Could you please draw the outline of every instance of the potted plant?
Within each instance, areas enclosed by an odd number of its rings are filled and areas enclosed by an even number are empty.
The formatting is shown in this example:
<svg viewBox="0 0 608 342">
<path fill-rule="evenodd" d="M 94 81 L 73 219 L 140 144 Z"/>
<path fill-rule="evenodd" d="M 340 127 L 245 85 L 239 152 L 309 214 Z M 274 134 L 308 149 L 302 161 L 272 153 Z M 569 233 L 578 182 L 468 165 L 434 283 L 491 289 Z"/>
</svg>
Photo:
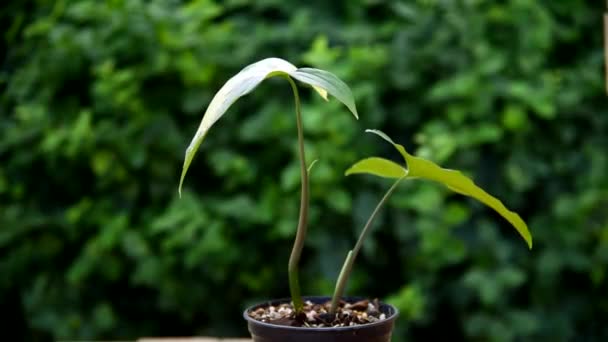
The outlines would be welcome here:
<svg viewBox="0 0 608 342">
<path fill-rule="evenodd" d="M 314 68 L 298 68 L 286 61 L 278 58 L 268 58 L 247 66 L 224 84 L 211 101 L 196 133 L 186 151 L 179 187 L 180 196 L 185 176 L 195 154 L 210 129 L 237 99 L 249 93 L 264 80 L 271 77 L 284 77 L 290 85 L 294 95 L 301 182 L 300 212 L 293 249 L 288 263 L 288 277 L 291 299 L 273 300 L 245 309 L 244 316 L 255 341 L 390 341 L 393 325 L 398 313 L 395 307 L 365 298 L 344 298 L 343 294 L 356 257 L 377 214 L 393 192 L 403 180 L 419 178 L 441 183 L 455 192 L 475 198 L 495 210 L 513 225 L 531 249 L 532 238 L 524 221 L 515 213 L 510 211 L 498 200 L 474 184 L 472 180 L 455 170 L 443 169 L 430 161 L 411 155 L 400 145 L 395 143 L 385 134 L 377 130 L 366 130 L 379 136 L 393 145 L 403 157 L 406 167 L 386 159 L 375 157 L 365 158 L 355 163 L 346 171 L 346 175 L 365 173 L 395 180 L 371 214 L 353 249 L 348 252 L 336 283 L 334 294 L 330 297 L 312 297 L 302 298 L 299 285 L 298 266 L 306 235 L 309 197 L 308 192 L 308 175 L 312 166 L 306 163 L 299 92 L 295 80 L 310 86 L 326 101 L 330 94 L 344 104 L 357 119 L 358 115 L 352 93 L 348 86 L 332 73 Z"/>
</svg>

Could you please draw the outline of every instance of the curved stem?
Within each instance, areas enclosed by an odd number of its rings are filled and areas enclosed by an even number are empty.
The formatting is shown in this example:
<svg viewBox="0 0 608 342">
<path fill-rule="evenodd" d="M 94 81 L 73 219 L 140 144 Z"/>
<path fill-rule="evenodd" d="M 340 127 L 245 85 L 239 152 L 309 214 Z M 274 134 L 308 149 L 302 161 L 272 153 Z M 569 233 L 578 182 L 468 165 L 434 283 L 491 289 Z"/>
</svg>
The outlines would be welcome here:
<svg viewBox="0 0 608 342">
<path fill-rule="evenodd" d="M 351 272 L 356 257 L 362 246 L 363 242 L 368 234 L 374 220 L 380 210 L 397 187 L 400 182 L 403 178 L 399 178 L 389 189 L 377 205 L 367 221 L 363 229 L 353 250 L 350 250 L 343 265 L 337 281 L 331 303 L 330 313 L 334 314 L 336 311 L 340 300 L 343 294 Z"/>
<path fill-rule="evenodd" d="M 303 307 L 303 301 L 301 295 L 299 281 L 299 263 L 307 230 L 308 204 L 309 200 L 308 175 L 304 147 L 304 141 L 300 99 L 297 87 L 294 81 L 289 76 L 285 76 L 291 85 L 295 100 L 296 119 L 298 135 L 298 144 L 301 175 L 301 191 L 299 219 L 294 243 L 290 257 L 288 267 L 289 284 L 292 300 L 296 313 L 299 313 Z"/>
</svg>

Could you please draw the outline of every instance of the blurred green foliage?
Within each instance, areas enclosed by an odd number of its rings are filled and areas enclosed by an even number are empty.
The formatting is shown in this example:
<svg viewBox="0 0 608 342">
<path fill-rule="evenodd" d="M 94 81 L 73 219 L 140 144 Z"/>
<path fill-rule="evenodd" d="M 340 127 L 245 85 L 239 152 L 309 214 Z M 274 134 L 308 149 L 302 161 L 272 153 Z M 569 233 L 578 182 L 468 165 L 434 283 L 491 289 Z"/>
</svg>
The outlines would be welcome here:
<svg viewBox="0 0 608 342">
<path fill-rule="evenodd" d="M 398 160 L 390 147 L 362 134 L 363 128 L 379 128 L 416 153 L 448 167 L 461 169 L 527 221 L 536 241 L 532 252 L 491 210 L 429 183 L 406 183 L 384 211 L 355 268 L 348 293 L 382 297 L 402 310 L 394 341 L 430 340 L 446 334 L 455 340 L 608 340 L 608 296 L 608 117 L 603 90 L 600 4 L 574 0 L 421 0 L 291 1 L 273 0 L 180 1 L 174 0 L 23 0 L 0 8 L 3 59 L 0 74 L 0 297 L 7 327 L 18 330 L 24 340 L 129 338 L 154 335 L 244 335 L 246 330 L 240 314 L 245 305 L 270 297 L 288 297 L 286 265 L 296 224 L 299 186 L 292 98 L 284 81 L 271 80 L 233 107 L 206 141 L 192 167 L 182 200 L 177 198 L 177 184 L 184 150 L 214 92 L 243 66 L 270 55 L 334 72 L 352 87 L 362 119 L 355 124 L 336 100 L 326 103 L 304 90 L 304 121 L 309 161 L 319 158 L 311 177 L 312 202 L 309 237 L 304 254 L 302 287 L 309 294 L 330 294 L 342 260 L 387 183 L 370 177 L 343 178 L 345 168 L 359 158 L 376 152 Z"/>
</svg>

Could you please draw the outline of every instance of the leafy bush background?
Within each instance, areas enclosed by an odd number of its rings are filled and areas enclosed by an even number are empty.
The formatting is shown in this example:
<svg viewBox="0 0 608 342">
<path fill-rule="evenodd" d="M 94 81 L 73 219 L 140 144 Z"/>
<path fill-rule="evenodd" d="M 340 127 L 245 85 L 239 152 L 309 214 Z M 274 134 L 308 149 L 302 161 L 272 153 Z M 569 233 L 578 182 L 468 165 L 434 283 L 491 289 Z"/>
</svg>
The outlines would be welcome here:
<svg viewBox="0 0 608 342">
<path fill-rule="evenodd" d="M 343 178 L 343 170 L 355 160 L 376 152 L 399 160 L 386 143 L 362 133 L 364 128 L 381 128 L 412 150 L 449 167 L 462 169 L 527 220 L 536 240 L 530 253 L 521 239 L 490 210 L 427 182 L 405 184 L 387 207 L 356 268 L 349 293 L 381 297 L 398 306 L 402 313 L 394 341 L 432 339 L 446 333 L 455 340 L 607 340 L 608 196 L 608 124 L 602 75 L 601 4 L 571 0 L 449 1 L 445 0 L 336 2 L 311 0 L 302 3 L 277 0 L 181 1 L 107 0 L 50 1 L 34 0 L 6 4 L 0 11 L 4 57 L 0 77 L 0 296 L 5 324 L 25 340 L 130 338 L 155 335 L 245 335 L 241 309 L 257 300 L 288 296 L 286 266 L 296 222 L 299 184 L 295 152 L 295 123 L 289 87 L 279 80 L 270 80 L 237 104 L 208 137 L 191 170 L 182 200 L 177 198 L 177 181 L 185 148 L 214 92 L 241 67 L 264 57 L 280 56 L 297 64 L 329 69 L 353 88 L 362 118 L 356 123 L 336 101 L 325 103 L 305 91 L 304 115 L 309 160 L 320 159 L 312 174 L 312 213 L 303 269 L 303 288 L 309 294 L 329 294 L 341 262 L 369 212 L 389 184 L 365 176 Z"/>
</svg>

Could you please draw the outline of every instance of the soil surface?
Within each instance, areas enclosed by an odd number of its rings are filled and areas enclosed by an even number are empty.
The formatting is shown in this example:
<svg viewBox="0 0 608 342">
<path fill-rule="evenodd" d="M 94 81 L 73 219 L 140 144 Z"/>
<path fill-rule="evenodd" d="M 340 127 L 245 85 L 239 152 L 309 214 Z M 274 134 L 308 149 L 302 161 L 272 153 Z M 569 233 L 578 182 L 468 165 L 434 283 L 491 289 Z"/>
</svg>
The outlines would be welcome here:
<svg viewBox="0 0 608 342">
<path fill-rule="evenodd" d="M 318 328 L 327 327 L 340 327 L 362 325 L 372 323 L 386 319 L 386 315 L 379 311 L 379 305 L 378 298 L 372 301 L 368 300 L 363 300 L 352 303 L 341 301 L 336 313 L 332 315 L 329 311 L 331 305 L 330 301 L 320 304 L 316 304 L 309 301 L 305 301 L 303 312 L 298 315 L 296 315 L 291 303 L 285 303 L 274 306 L 259 307 L 247 314 L 252 318 L 259 321 L 272 324 L 289 326 Z"/>
</svg>

